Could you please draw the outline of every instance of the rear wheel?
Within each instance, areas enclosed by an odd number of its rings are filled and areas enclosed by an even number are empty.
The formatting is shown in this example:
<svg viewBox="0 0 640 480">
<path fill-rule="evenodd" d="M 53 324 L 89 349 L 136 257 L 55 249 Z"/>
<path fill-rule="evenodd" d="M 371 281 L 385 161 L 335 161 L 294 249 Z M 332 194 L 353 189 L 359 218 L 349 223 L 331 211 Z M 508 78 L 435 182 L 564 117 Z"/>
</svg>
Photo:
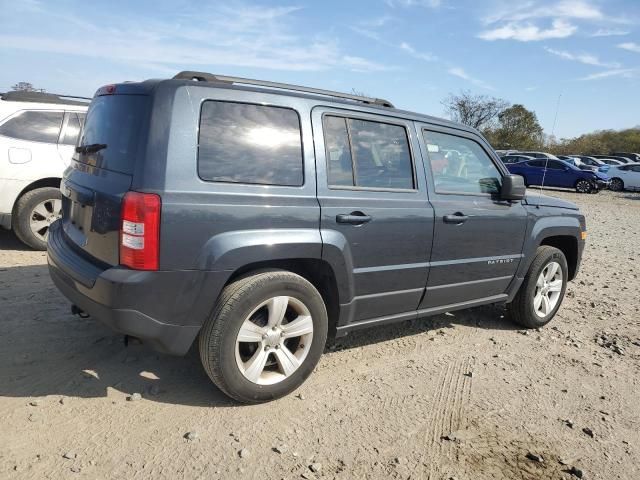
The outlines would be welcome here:
<svg viewBox="0 0 640 480">
<path fill-rule="evenodd" d="M 624 188 L 624 183 L 622 179 L 616 177 L 611 179 L 609 188 L 613 191 L 622 191 Z"/>
<path fill-rule="evenodd" d="M 62 210 L 61 194 L 59 188 L 49 187 L 44 187 L 27 192 L 18 199 L 15 209 L 15 218 L 12 225 L 16 235 L 22 242 L 34 249 L 39 250 L 46 250 L 49 226 L 62 215 Z"/>
<path fill-rule="evenodd" d="M 577 192 L 580 193 L 589 193 L 592 189 L 593 187 L 591 183 L 587 180 L 582 179 L 577 181 L 575 187 Z"/>
<path fill-rule="evenodd" d="M 515 322 L 527 328 L 536 328 L 544 326 L 554 317 L 563 300 L 568 279 L 568 269 L 566 259 L 562 251 L 556 248 L 548 246 L 542 246 L 537 249 L 536 255 L 514 300 L 507 306 L 511 319 Z"/>
<path fill-rule="evenodd" d="M 256 274 L 239 280 L 227 286 L 223 291 L 213 313 L 200 333 L 199 347 L 202 364 L 212 381 L 227 395 L 243 403 L 260 403 L 284 396 L 298 388 L 311 373 L 319 360 L 325 345 L 328 327 L 327 313 L 322 297 L 312 284 L 298 275 L 284 271 L 269 271 Z"/>
</svg>

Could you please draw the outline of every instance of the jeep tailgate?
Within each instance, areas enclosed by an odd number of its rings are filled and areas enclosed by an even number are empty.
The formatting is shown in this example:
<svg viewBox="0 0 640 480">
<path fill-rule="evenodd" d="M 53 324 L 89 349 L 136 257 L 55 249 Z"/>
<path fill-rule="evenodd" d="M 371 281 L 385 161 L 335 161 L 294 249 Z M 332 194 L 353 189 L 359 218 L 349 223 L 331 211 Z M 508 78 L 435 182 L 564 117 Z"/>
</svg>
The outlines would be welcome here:
<svg viewBox="0 0 640 480">
<path fill-rule="evenodd" d="M 117 265 L 119 261 L 119 234 L 122 199 L 131 186 L 137 160 L 144 154 L 144 140 L 141 135 L 149 108 L 149 97 L 142 95 L 103 95 L 94 97 L 87 114 L 86 121 L 70 166 L 65 172 L 61 185 L 63 197 L 63 208 L 62 223 L 66 238 L 75 248 L 107 265 Z"/>
</svg>

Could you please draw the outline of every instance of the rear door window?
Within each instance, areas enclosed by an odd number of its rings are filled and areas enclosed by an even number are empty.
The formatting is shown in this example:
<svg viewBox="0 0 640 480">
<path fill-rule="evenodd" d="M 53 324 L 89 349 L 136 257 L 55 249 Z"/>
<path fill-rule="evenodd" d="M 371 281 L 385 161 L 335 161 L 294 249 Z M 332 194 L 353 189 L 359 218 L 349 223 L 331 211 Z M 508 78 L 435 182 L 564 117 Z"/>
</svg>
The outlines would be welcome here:
<svg viewBox="0 0 640 480">
<path fill-rule="evenodd" d="M 41 111 L 23 111 L 19 115 L 15 116 L 0 126 L 0 135 L 9 137 L 21 140 L 48 143 L 57 143 L 63 119 L 63 112 Z"/>
<path fill-rule="evenodd" d="M 323 120 L 328 170 L 328 185 L 386 189 L 415 189 L 413 167 L 406 128 L 404 126 L 381 122 L 328 115 Z"/>
<path fill-rule="evenodd" d="M 303 159 L 300 121 L 297 112 L 289 108 L 209 100 L 203 103 L 201 113 L 198 152 L 198 175 L 206 181 L 289 186 L 303 186 Z"/>
<path fill-rule="evenodd" d="M 70 145 L 74 146 L 76 145 L 81 128 L 81 122 L 80 118 L 78 114 L 74 112 L 69 112 L 67 124 L 65 129 L 63 137 L 60 143 L 66 145 Z"/>
</svg>

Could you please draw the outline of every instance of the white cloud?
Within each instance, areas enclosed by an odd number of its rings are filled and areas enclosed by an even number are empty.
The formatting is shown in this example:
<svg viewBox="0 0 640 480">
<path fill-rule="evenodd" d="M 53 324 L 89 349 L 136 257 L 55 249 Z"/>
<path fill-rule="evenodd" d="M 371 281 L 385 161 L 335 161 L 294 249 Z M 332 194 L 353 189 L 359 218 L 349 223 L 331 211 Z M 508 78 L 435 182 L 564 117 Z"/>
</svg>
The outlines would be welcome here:
<svg viewBox="0 0 640 480">
<path fill-rule="evenodd" d="M 640 53 L 640 44 L 639 44 L 632 42 L 625 42 L 627 43 L 622 43 L 616 46 L 619 48 L 633 52 L 638 53 Z"/>
<path fill-rule="evenodd" d="M 439 58 L 427 52 L 420 52 L 416 50 L 416 49 L 406 42 L 402 42 L 399 47 L 399 48 L 415 58 L 430 62 L 435 61 Z"/>
<path fill-rule="evenodd" d="M 483 31 L 478 36 L 479 38 L 490 41 L 501 40 L 514 40 L 523 42 L 536 41 L 558 38 L 565 38 L 571 36 L 577 31 L 577 27 L 564 20 L 558 19 L 554 19 L 550 28 L 542 29 L 533 24 L 529 23 L 510 22 L 500 27 Z"/>
<path fill-rule="evenodd" d="M 388 6 L 393 8 L 398 7 L 416 7 L 414 6 L 433 8 L 437 8 L 441 6 L 443 2 L 442 0 L 385 0 L 385 2 Z"/>
<path fill-rule="evenodd" d="M 574 61 L 588 65 L 609 68 L 614 69 L 618 69 L 622 66 L 617 62 L 603 62 L 596 56 L 588 53 L 574 54 L 566 51 L 553 49 L 548 47 L 544 47 L 546 51 L 552 54 L 567 60 Z"/>
<path fill-rule="evenodd" d="M 483 81 L 479 79 L 473 77 L 466 72 L 463 68 L 459 67 L 450 67 L 447 71 L 449 74 L 457 77 L 467 81 L 481 88 L 489 90 L 494 90 L 494 88 Z"/>
<path fill-rule="evenodd" d="M 594 74 L 589 75 L 584 77 L 580 79 L 588 81 L 593 80 L 597 80 L 614 77 L 632 78 L 638 74 L 638 69 L 632 68 L 628 69 L 615 69 L 609 70 Z"/>
<path fill-rule="evenodd" d="M 309 34 L 294 28 L 295 16 L 300 7 L 267 7 L 246 4 L 234 7 L 219 5 L 185 12 L 166 21 L 146 20 L 143 24 L 118 13 L 96 19 L 71 16 L 57 11 L 42 11 L 31 19 L 33 23 L 46 24 L 54 15 L 63 32 L 55 34 L 0 34 L 0 44 L 6 49 L 36 51 L 106 59 L 139 67 L 143 65 L 163 73 L 191 67 L 205 69 L 226 66 L 292 71 L 315 71 L 337 69 L 365 72 L 391 70 L 395 67 L 363 58 L 345 50 L 335 38 Z M 43 28 L 34 27 L 34 31 L 48 32 Z"/>
<path fill-rule="evenodd" d="M 630 34 L 630 31 L 626 30 L 618 29 L 600 28 L 590 36 L 594 37 L 598 37 L 619 36 L 624 36 Z"/>
<path fill-rule="evenodd" d="M 542 5 L 538 2 L 526 1 L 525 3 L 514 0 L 509 2 L 507 7 L 492 14 L 484 18 L 485 24 L 490 24 L 501 21 L 513 21 L 517 22 L 536 19 L 547 18 L 556 18 L 589 20 L 598 20 L 606 18 L 599 8 L 584 0 L 564 0 L 554 3 Z"/>
<path fill-rule="evenodd" d="M 544 1 L 524 0 L 502 0 L 503 8 L 494 7 L 491 13 L 482 19 L 486 30 L 478 34 L 480 38 L 487 40 L 504 40 L 535 41 L 556 38 L 565 38 L 573 35 L 578 29 L 577 25 L 584 23 L 597 24 L 600 28 L 590 36 L 600 37 L 629 34 L 626 30 L 607 28 L 611 24 L 630 24 L 634 21 L 628 16 L 612 16 L 605 13 L 599 5 L 604 2 L 589 0 L 548 0 Z M 542 26 L 551 21 L 551 27 Z"/>
</svg>

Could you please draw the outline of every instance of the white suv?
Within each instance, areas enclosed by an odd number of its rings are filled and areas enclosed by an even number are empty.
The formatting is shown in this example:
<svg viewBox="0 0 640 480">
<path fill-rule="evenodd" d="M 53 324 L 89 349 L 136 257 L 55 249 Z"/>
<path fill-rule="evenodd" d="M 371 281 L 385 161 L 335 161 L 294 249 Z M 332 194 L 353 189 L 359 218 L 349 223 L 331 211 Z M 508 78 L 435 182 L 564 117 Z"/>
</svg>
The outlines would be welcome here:
<svg viewBox="0 0 640 480">
<path fill-rule="evenodd" d="M 61 216 L 61 204 L 59 187 L 63 172 L 70 163 L 90 100 L 36 92 L 7 92 L 0 97 L 0 226 L 14 230 L 19 239 L 34 249 L 45 250 L 50 223 Z"/>
</svg>

